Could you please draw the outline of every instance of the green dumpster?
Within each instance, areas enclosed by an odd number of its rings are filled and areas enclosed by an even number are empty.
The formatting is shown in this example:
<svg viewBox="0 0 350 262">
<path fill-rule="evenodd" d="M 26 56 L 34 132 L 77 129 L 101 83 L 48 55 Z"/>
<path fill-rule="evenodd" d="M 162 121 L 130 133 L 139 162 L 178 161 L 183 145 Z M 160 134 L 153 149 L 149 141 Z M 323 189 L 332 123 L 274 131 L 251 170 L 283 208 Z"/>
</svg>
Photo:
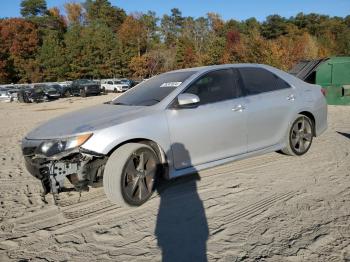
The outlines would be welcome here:
<svg viewBox="0 0 350 262">
<path fill-rule="evenodd" d="M 321 85 L 326 91 L 326 95 L 327 103 L 333 105 L 350 105 L 350 57 L 332 57 L 327 59 L 311 60 L 301 61 L 289 72 L 309 83 Z"/>
</svg>

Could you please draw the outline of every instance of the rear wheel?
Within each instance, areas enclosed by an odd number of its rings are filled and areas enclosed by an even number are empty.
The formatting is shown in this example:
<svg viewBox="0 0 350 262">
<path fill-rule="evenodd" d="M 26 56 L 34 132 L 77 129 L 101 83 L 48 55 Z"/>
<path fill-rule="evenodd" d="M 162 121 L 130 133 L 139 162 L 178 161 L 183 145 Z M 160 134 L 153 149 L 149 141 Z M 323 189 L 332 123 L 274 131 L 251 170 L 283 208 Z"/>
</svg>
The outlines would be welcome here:
<svg viewBox="0 0 350 262">
<path fill-rule="evenodd" d="M 314 129 L 313 122 L 308 117 L 303 115 L 299 115 L 292 125 L 289 134 L 288 138 L 287 145 L 282 151 L 284 153 L 290 155 L 297 155 L 299 156 L 304 154 L 308 151 L 311 146 L 313 139 Z"/>
<path fill-rule="evenodd" d="M 139 206 L 146 202 L 151 196 L 154 190 L 156 178 L 159 168 L 159 160 L 155 151 L 149 145 L 134 143 L 130 143 L 122 146 L 113 152 L 108 161 L 105 167 L 103 181 L 104 190 L 108 198 L 113 202 L 120 205 L 126 205 Z"/>
</svg>

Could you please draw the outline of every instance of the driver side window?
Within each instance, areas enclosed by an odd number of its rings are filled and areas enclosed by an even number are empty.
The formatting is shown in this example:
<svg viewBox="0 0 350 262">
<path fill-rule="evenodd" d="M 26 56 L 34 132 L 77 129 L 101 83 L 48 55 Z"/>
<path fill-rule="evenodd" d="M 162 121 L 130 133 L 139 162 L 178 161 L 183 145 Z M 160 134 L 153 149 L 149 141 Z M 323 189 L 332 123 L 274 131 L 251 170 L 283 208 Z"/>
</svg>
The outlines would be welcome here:
<svg viewBox="0 0 350 262">
<path fill-rule="evenodd" d="M 236 69 L 223 69 L 210 72 L 200 78 L 193 83 L 185 92 L 197 95 L 200 99 L 200 105 L 207 104 L 232 99 L 241 96 L 241 89 L 239 83 L 239 75 Z"/>
</svg>

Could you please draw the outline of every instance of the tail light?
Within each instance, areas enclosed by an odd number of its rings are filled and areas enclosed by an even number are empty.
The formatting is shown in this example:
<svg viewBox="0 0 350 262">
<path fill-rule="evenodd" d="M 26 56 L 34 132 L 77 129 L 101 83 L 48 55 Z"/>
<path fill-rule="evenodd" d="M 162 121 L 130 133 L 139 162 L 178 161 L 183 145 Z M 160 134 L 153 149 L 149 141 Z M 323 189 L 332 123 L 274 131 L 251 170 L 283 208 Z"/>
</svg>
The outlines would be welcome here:
<svg viewBox="0 0 350 262">
<path fill-rule="evenodd" d="M 327 90 L 325 88 L 321 88 L 321 93 L 322 91 L 323 96 L 326 96 L 327 91 L 326 93 Z"/>
</svg>

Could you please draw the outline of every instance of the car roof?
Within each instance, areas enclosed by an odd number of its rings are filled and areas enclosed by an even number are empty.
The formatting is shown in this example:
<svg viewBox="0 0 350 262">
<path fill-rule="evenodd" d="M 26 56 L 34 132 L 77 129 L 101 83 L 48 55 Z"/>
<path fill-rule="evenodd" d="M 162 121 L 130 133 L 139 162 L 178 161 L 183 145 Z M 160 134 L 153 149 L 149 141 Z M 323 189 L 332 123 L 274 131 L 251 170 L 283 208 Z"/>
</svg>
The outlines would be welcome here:
<svg viewBox="0 0 350 262">
<path fill-rule="evenodd" d="M 295 86 L 302 84 L 303 86 L 304 82 L 298 78 L 286 72 L 274 67 L 267 65 L 263 64 L 245 63 L 238 63 L 236 64 L 231 64 L 215 65 L 205 66 L 190 68 L 182 69 L 171 71 L 169 72 L 188 72 L 192 71 L 196 75 L 204 73 L 212 70 L 230 68 L 239 68 L 248 67 L 263 68 L 277 75 L 285 80 L 290 84 L 291 84 Z"/>
<path fill-rule="evenodd" d="M 268 68 L 269 66 L 261 64 L 241 63 L 243 64 L 231 64 L 213 65 L 197 67 L 182 69 L 175 70 L 169 72 L 190 72 L 188 71 L 197 72 L 204 72 L 217 69 L 231 68 L 234 67 L 257 67 Z"/>
</svg>

